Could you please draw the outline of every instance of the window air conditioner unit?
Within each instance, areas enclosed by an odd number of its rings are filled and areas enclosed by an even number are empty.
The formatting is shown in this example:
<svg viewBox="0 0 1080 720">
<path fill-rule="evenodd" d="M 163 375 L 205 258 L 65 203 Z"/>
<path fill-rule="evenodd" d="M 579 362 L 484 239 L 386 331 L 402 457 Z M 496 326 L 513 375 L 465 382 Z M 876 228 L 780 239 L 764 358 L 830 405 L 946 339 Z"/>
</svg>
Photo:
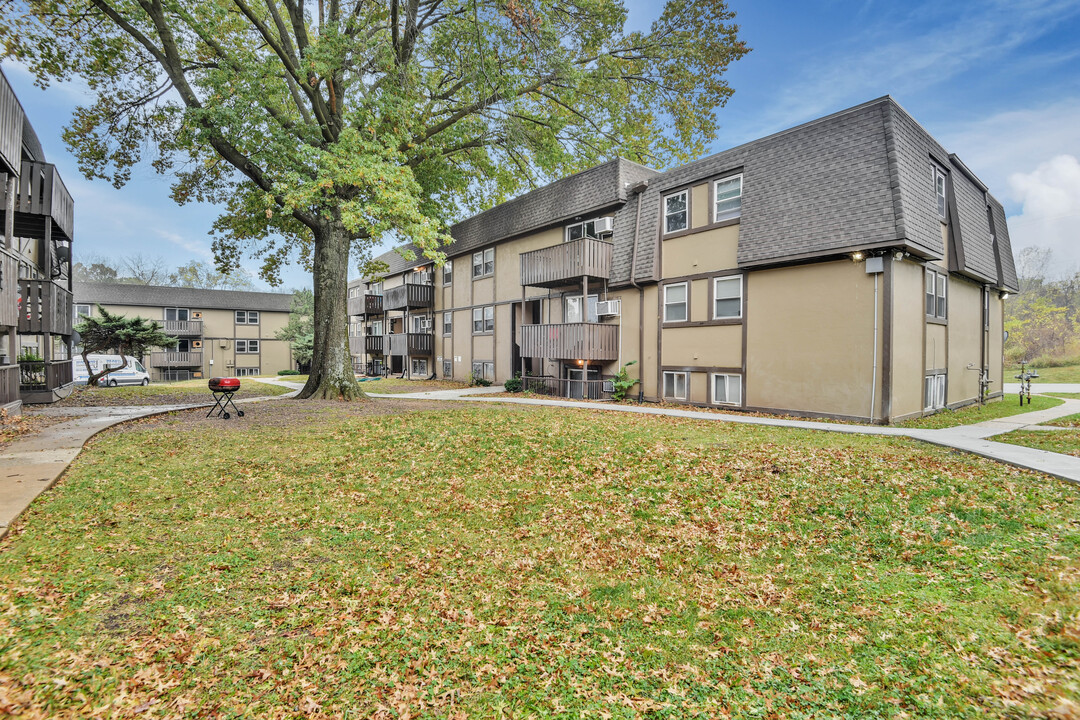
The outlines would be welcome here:
<svg viewBox="0 0 1080 720">
<path fill-rule="evenodd" d="M 594 220 L 594 231 L 598 237 L 601 234 L 611 233 L 613 230 L 613 218 L 609 216 L 607 217 L 601 217 Z"/>
<path fill-rule="evenodd" d="M 192 341 L 191 345 L 193 349 L 201 349 L 203 346 L 203 342 L 200 340 L 194 340 L 196 341 Z"/>
<path fill-rule="evenodd" d="M 191 318 L 195 320 L 203 319 L 202 318 L 203 315 L 201 311 L 195 311 L 191 313 Z"/>
<path fill-rule="evenodd" d="M 621 313 L 621 299 L 613 299 L 615 300 L 598 301 L 596 305 L 597 316 L 619 316 Z"/>
<path fill-rule="evenodd" d="M 433 284 L 433 273 L 429 271 L 425 272 L 421 272 L 417 273 L 417 281 L 421 284 L 426 284 L 428 285 Z"/>
</svg>

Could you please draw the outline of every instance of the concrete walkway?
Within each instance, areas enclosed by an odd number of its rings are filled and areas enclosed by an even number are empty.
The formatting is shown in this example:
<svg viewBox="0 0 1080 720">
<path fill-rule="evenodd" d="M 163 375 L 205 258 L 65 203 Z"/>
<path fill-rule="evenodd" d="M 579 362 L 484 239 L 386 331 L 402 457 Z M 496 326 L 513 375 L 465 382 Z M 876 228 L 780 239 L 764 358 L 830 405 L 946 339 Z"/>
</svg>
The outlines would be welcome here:
<svg viewBox="0 0 1080 720">
<path fill-rule="evenodd" d="M 126 421 L 183 410 L 212 407 L 213 403 L 154 406 L 75 407 L 49 407 L 35 410 L 35 415 L 72 416 L 72 419 L 50 426 L 41 432 L 11 443 L 0 454 L 0 538 L 4 537 L 13 521 L 42 493 L 53 486 L 63 472 L 79 453 L 87 441 L 101 431 Z M 295 393 L 288 393 L 284 395 L 237 399 L 236 403 L 252 403 L 290 397 Z"/>
<path fill-rule="evenodd" d="M 1062 405 L 1052 408 L 974 424 L 934 430 L 834 423 L 668 408 L 532 398 L 486 397 L 482 395 L 501 391 L 501 388 L 458 390 L 372 396 L 399 398 L 478 402 L 495 402 L 667 416 L 712 421 L 804 429 L 840 433 L 910 438 L 975 454 L 989 459 L 1080 483 L 1080 458 L 1006 443 L 993 442 L 986 438 L 1012 431 L 1037 427 L 1041 423 L 1080 412 L 1080 400 L 1065 400 Z"/>
</svg>

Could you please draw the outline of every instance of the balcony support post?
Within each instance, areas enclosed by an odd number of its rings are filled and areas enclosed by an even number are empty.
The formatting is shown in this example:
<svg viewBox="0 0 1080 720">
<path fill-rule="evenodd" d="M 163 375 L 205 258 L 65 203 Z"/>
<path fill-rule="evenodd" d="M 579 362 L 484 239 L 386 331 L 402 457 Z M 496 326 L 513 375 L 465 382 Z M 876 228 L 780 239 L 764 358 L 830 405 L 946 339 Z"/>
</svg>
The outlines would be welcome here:
<svg viewBox="0 0 1080 720">
<path fill-rule="evenodd" d="M 13 250 L 14 232 L 15 201 L 17 190 L 17 181 L 16 177 L 13 173 L 7 175 L 5 202 L 4 239 L 4 248 L 8 250 Z"/>
<path fill-rule="evenodd" d="M 582 302 L 582 322 L 589 322 L 588 311 L 588 297 L 589 293 L 588 280 L 588 275 L 582 275 L 582 282 L 583 291 Z M 591 346 L 589 342 L 589 334 L 586 332 L 584 346 L 586 354 L 586 358 L 591 358 Z M 587 380 L 587 369 L 585 376 Z"/>
</svg>

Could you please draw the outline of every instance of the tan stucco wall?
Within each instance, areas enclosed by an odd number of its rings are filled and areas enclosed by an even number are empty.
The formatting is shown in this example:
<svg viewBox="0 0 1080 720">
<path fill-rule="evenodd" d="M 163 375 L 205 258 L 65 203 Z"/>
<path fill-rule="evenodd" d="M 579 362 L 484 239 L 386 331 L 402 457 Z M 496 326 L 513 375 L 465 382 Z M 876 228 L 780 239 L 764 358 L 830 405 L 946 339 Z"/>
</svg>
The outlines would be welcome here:
<svg viewBox="0 0 1080 720">
<path fill-rule="evenodd" d="M 990 319 L 987 348 L 988 356 L 989 376 L 992 381 L 988 391 L 992 394 L 1002 392 L 1004 380 L 1004 364 L 1003 351 L 1004 337 L 1003 319 L 1004 303 L 996 291 L 991 291 L 990 302 Z"/>
<path fill-rule="evenodd" d="M 893 289 L 892 383 L 891 416 L 898 417 L 919 413 L 923 411 L 924 352 L 923 347 L 925 327 L 924 270 L 922 266 L 910 261 L 895 262 L 891 262 Z"/>
<path fill-rule="evenodd" d="M 742 325 L 725 325 L 682 328 L 667 328 L 663 330 L 663 366 L 698 367 L 704 366 L 733 369 L 742 368 Z"/>
<path fill-rule="evenodd" d="M 863 263 L 840 261 L 755 272 L 748 274 L 747 307 L 748 334 L 746 392 L 748 406 L 866 418 L 870 413 L 874 318 L 876 313 L 880 327 L 882 302 L 874 311 L 874 277 L 866 273 Z M 878 359 L 875 417 L 880 416 L 881 390 L 881 355 Z"/>
<path fill-rule="evenodd" d="M 663 277 L 668 278 L 682 277 L 702 273 L 733 269 L 737 267 L 736 253 L 738 245 L 739 225 L 737 224 L 663 240 L 662 257 Z"/>
<path fill-rule="evenodd" d="M 947 333 L 946 326 L 927 322 L 926 329 L 925 353 L 924 370 L 938 370 L 947 368 Z"/>
<path fill-rule="evenodd" d="M 952 404 L 979 399 L 979 375 L 982 365 L 982 340 L 983 332 L 982 309 L 982 286 L 955 276 L 950 277 L 949 287 L 950 293 L 947 328 L 949 345 L 948 360 L 947 403 Z"/>
</svg>

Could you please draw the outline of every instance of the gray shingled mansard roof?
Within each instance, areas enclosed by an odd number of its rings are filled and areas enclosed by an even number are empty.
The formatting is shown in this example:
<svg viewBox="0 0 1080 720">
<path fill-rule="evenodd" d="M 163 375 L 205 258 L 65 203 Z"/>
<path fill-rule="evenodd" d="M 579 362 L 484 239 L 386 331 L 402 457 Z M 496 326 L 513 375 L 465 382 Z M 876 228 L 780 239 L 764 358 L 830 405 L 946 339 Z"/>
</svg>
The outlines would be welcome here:
<svg viewBox="0 0 1080 720">
<path fill-rule="evenodd" d="M 949 227 L 956 252 L 950 269 L 1004 289 L 1018 289 L 1004 211 L 974 174 L 936 141 L 890 97 L 886 96 L 661 173 L 619 158 L 548 185 L 456 224 L 452 229 L 455 241 L 446 251 L 452 257 L 589 214 L 615 211 L 613 287 L 629 283 L 632 269 L 637 282 L 659 281 L 661 200 L 665 194 L 725 175 L 744 175 L 738 258 L 740 268 L 764 267 L 841 255 L 857 249 L 902 248 L 923 259 L 943 259 L 951 254 L 943 244 L 932 177 L 934 164 L 946 172 L 950 183 Z M 421 256 L 408 263 L 393 251 L 380 257 L 394 274 L 428 262 Z M 649 186 L 637 196 L 629 190 L 644 179 Z"/>
<path fill-rule="evenodd" d="M 292 293 L 278 293 L 219 290 L 109 283 L 76 283 L 73 287 L 74 303 L 90 304 L 192 308 L 197 309 L 254 310 L 268 312 L 290 312 Z"/>
</svg>

